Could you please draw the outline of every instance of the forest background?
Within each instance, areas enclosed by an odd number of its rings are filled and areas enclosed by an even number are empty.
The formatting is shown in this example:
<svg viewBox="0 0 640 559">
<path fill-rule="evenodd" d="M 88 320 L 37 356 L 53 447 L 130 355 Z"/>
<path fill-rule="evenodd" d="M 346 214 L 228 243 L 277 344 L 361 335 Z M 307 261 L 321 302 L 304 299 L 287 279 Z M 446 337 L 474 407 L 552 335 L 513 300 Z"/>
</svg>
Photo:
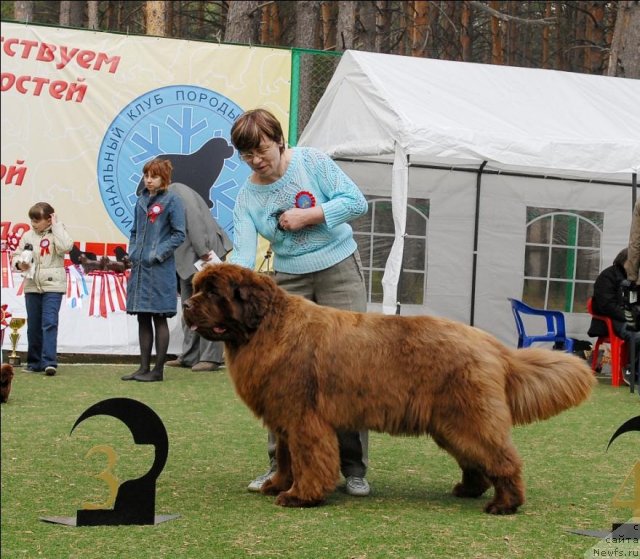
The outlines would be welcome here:
<svg viewBox="0 0 640 559">
<path fill-rule="evenodd" d="M 349 49 L 428 58 L 547 69 L 640 79 L 640 0 L 601 1 L 589 0 L 557 1 L 489 0 L 333 1 L 263 1 L 257 0 L 206 1 L 127 0 L 68 1 L 1 1 L 1 18 L 5 20 L 122 33 L 272 47 L 296 47 L 299 58 L 300 87 L 292 93 L 295 128 L 289 135 L 289 143 L 295 145 L 333 73 L 342 51 Z M 310 49 L 307 56 L 298 49 Z"/>
<path fill-rule="evenodd" d="M 195 40 L 340 51 L 351 49 L 439 59 L 548 69 L 633 78 L 640 78 L 640 3 L 636 0 L 604 1 L 583 0 L 565 1 L 458 0 L 454 1 L 252 1 L 75 1 L 2 1 L 2 19 L 123 33 L 140 34 Z"/>
</svg>

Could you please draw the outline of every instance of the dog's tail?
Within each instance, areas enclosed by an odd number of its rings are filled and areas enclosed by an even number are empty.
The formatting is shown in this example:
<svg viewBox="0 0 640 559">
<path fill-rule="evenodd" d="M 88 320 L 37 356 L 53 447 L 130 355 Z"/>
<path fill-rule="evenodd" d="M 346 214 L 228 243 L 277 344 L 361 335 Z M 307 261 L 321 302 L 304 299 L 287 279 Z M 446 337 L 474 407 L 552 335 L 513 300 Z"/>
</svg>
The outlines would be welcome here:
<svg viewBox="0 0 640 559">
<path fill-rule="evenodd" d="M 507 358 L 509 363 L 509 372 L 506 378 L 506 392 L 514 424 L 526 424 L 551 417 L 570 407 L 576 406 L 585 400 L 590 394 L 592 387 L 596 382 L 594 375 L 585 361 L 568 353 L 539 348 L 528 348 L 524 349 L 511 350 Z"/>
</svg>

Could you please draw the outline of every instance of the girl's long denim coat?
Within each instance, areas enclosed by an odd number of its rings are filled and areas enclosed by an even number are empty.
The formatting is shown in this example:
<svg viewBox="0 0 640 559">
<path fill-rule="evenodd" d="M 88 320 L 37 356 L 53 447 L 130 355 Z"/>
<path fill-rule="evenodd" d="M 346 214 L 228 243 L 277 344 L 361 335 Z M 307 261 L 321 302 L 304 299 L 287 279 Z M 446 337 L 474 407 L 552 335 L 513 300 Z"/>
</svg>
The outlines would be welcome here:
<svg viewBox="0 0 640 559">
<path fill-rule="evenodd" d="M 162 314 L 173 317 L 177 311 L 177 284 L 174 251 L 185 239 L 185 213 L 181 198 L 169 189 L 152 197 L 145 187 L 136 203 L 134 223 L 130 232 L 129 253 L 132 266 L 127 288 L 127 312 L 131 314 L 142 313 Z M 153 207 L 158 212 L 153 219 L 148 216 Z"/>
</svg>

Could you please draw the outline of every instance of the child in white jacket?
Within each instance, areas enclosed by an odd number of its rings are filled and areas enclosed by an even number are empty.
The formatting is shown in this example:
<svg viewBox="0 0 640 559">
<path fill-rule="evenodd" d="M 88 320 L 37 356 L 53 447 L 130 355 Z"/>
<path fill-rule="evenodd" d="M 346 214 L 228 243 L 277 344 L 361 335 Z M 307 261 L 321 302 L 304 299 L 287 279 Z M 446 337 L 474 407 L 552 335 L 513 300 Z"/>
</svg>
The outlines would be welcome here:
<svg viewBox="0 0 640 559">
<path fill-rule="evenodd" d="M 21 237 L 18 248 L 13 257 L 13 266 L 25 274 L 24 288 L 27 317 L 27 336 L 28 340 L 27 365 L 23 370 L 30 372 L 43 372 L 50 377 L 57 373 L 57 339 L 59 312 L 63 296 L 66 290 L 66 272 L 64 266 L 64 256 L 73 246 L 73 241 L 62 223 L 57 222 L 53 206 L 45 202 L 39 202 L 30 208 L 28 213 L 32 228 Z M 24 258 L 29 249 L 28 244 L 31 248 L 32 258 Z"/>
</svg>

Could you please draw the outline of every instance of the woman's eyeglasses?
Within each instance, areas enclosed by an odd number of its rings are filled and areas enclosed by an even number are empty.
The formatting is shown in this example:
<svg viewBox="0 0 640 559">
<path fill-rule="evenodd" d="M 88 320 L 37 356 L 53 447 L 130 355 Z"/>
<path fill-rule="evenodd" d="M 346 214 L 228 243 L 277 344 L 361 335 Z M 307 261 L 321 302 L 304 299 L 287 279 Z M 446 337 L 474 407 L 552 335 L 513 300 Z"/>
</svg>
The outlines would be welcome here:
<svg viewBox="0 0 640 559">
<path fill-rule="evenodd" d="M 248 162 L 252 161 L 256 157 L 263 159 L 269 151 L 276 143 L 272 142 L 269 146 L 261 147 L 253 151 L 249 152 L 239 152 L 239 156 L 243 161 Z"/>
</svg>

